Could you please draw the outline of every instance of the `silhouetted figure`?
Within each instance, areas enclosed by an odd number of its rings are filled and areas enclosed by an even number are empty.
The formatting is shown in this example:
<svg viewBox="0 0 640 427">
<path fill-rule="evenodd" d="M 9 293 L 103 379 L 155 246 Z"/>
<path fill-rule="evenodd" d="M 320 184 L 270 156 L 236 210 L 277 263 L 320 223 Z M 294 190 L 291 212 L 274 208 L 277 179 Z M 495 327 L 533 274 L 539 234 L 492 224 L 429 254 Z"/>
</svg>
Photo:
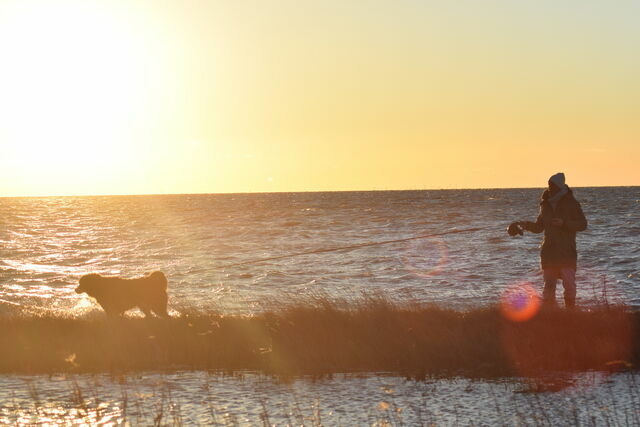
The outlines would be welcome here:
<svg viewBox="0 0 640 427">
<path fill-rule="evenodd" d="M 143 277 L 130 279 L 105 276 L 95 273 L 82 276 L 79 280 L 79 286 L 75 289 L 76 293 L 86 293 L 97 301 L 109 317 L 122 316 L 128 310 L 137 307 L 144 313 L 146 317 L 151 317 L 152 312 L 161 317 L 169 317 L 167 310 L 168 297 L 167 292 L 167 280 L 163 272 L 157 271 Z"/>
<path fill-rule="evenodd" d="M 575 276 L 577 263 L 576 232 L 583 231 L 587 228 L 587 223 L 579 202 L 575 199 L 571 190 L 565 183 L 565 177 L 563 173 L 557 173 L 548 180 L 548 189 L 544 191 L 540 204 L 540 212 L 535 222 L 521 221 L 511 224 L 534 233 L 540 233 L 544 231 L 544 237 L 541 247 L 541 265 L 543 270 L 544 282 L 543 298 L 545 303 L 556 304 L 556 285 L 559 278 L 563 282 L 565 307 L 570 308 L 575 307 L 576 289 Z"/>
</svg>

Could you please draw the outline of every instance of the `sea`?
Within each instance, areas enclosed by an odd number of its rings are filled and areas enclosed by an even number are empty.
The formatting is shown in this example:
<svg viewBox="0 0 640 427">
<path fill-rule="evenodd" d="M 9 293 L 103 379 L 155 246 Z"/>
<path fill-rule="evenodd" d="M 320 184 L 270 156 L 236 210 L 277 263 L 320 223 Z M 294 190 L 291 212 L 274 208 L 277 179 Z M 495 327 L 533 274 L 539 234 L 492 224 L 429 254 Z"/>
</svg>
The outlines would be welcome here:
<svg viewBox="0 0 640 427">
<path fill-rule="evenodd" d="M 428 303 L 460 310 L 495 305 L 509 288 L 525 282 L 542 291 L 539 257 L 540 234 L 510 237 L 505 230 L 512 221 L 536 219 L 542 189 L 511 189 L 339 192 L 0 198 L 0 316 L 14 313 L 88 315 L 101 311 L 94 301 L 73 291 L 81 276 L 90 272 L 134 278 L 159 269 L 167 275 L 170 313 L 176 315 L 185 307 L 236 315 L 250 315 L 273 309 L 283 303 L 320 297 L 349 302 L 377 294 L 392 301 Z M 146 373 L 137 380 L 150 396 L 161 396 L 165 381 L 173 381 L 188 391 L 175 396 L 186 424 L 201 424 L 207 415 L 219 423 L 260 424 L 298 424 L 300 419 L 330 425 L 412 424 L 416 422 L 483 424 L 474 415 L 494 399 L 497 410 L 485 418 L 511 424 L 519 409 L 526 413 L 527 399 L 541 400 L 540 393 L 518 393 L 521 382 L 510 378 L 499 384 L 452 378 L 417 383 L 379 373 L 357 378 L 346 376 L 316 382 L 301 378 L 285 386 L 254 373 L 231 377 L 193 372 L 177 373 Z M 573 188 L 588 221 L 588 230 L 578 233 L 577 305 L 588 306 L 604 302 L 640 307 L 640 187 Z M 0 380 L 0 414 L 24 414 L 25 420 L 40 422 L 32 407 L 20 410 L 20 392 L 65 388 L 64 397 L 78 385 L 97 380 L 104 389 L 103 413 L 110 413 L 110 422 L 123 422 L 119 382 L 98 377 L 58 378 L 3 376 Z M 585 393 L 635 386 L 636 375 L 620 374 L 590 387 Z M 70 418 L 61 399 L 51 392 L 52 422 L 94 422 L 81 415 Z M 617 404 L 628 420 L 638 419 L 637 394 L 621 393 Z M 618 421 L 612 410 L 589 413 L 576 404 L 575 419 Z M 574 403 L 582 388 L 578 385 L 554 393 L 568 393 Z M 205 384 L 211 398 L 206 406 L 199 391 Z M 440 404 L 431 403 L 433 389 L 444 399 Z M 514 405 L 500 405 L 501 398 L 522 403 Z M 460 403 L 455 411 L 448 403 L 452 398 Z M 277 408 L 271 415 L 264 409 L 266 404 Z M 549 412 L 559 399 L 549 398 Z M 584 377 L 576 377 L 575 384 L 584 383 Z"/>
</svg>

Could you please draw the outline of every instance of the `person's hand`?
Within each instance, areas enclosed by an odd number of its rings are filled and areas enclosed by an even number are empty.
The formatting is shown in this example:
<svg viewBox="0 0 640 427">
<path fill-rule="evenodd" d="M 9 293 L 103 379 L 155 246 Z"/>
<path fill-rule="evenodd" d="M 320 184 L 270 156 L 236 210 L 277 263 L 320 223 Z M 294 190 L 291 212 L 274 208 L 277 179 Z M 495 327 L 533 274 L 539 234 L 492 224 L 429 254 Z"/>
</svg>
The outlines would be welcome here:
<svg viewBox="0 0 640 427">
<path fill-rule="evenodd" d="M 553 226 L 557 226 L 559 227 L 563 226 L 564 222 L 562 218 L 552 218 L 551 223 Z"/>
<path fill-rule="evenodd" d="M 522 236 L 523 234 L 523 230 L 519 223 L 520 222 L 514 222 L 509 225 L 509 226 L 507 230 L 508 234 L 512 237 L 514 237 L 518 235 Z"/>
</svg>

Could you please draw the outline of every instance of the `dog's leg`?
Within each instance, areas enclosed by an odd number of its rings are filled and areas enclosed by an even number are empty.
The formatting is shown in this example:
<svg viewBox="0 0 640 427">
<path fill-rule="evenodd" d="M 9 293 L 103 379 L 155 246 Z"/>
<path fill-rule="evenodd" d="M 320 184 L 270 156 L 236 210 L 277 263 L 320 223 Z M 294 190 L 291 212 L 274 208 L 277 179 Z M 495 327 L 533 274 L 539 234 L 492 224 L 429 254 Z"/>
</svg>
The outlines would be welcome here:
<svg viewBox="0 0 640 427">
<path fill-rule="evenodd" d="M 154 307 L 152 310 L 157 316 L 165 318 L 169 318 L 170 317 L 167 311 L 166 307 Z"/>
<path fill-rule="evenodd" d="M 167 311 L 168 297 L 165 291 L 157 299 L 153 301 L 152 308 L 153 312 L 159 317 L 168 318 L 170 317 Z"/>
</svg>

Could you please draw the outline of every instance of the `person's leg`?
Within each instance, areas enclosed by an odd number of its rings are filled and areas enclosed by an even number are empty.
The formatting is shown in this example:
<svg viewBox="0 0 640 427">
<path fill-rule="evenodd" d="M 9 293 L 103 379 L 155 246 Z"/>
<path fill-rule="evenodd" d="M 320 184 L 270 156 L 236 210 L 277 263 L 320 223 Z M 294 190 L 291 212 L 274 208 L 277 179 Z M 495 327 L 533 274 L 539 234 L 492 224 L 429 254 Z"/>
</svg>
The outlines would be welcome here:
<svg viewBox="0 0 640 427">
<path fill-rule="evenodd" d="M 575 273 L 575 269 L 569 267 L 560 269 L 560 274 L 562 279 L 564 290 L 564 299 L 566 308 L 572 308 L 575 306 L 576 292 Z"/>
<path fill-rule="evenodd" d="M 543 270 L 544 285 L 543 294 L 543 301 L 545 304 L 549 304 L 556 305 L 556 289 L 557 281 L 559 277 L 559 273 L 557 268 L 547 268 Z"/>
</svg>

